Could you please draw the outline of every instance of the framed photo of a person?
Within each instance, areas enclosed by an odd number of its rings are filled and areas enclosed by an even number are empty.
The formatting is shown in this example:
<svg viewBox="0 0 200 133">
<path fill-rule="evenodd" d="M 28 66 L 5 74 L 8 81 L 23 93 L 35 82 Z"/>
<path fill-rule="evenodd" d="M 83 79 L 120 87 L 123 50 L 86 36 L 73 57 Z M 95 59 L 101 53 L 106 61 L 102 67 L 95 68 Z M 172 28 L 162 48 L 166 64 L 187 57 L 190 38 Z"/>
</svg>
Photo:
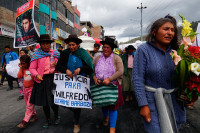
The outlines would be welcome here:
<svg viewBox="0 0 200 133">
<path fill-rule="evenodd" d="M 39 39 L 39 35 L 36 27 L 34 21 L 34 0 L 31 0 L 22 6 L 17 9 L 16 23 L 15 28 L 14 49 L 15 48 L 27 47 L 28 45 L 32 45 L 36 44 L 38 39 Z"/>
</svg>

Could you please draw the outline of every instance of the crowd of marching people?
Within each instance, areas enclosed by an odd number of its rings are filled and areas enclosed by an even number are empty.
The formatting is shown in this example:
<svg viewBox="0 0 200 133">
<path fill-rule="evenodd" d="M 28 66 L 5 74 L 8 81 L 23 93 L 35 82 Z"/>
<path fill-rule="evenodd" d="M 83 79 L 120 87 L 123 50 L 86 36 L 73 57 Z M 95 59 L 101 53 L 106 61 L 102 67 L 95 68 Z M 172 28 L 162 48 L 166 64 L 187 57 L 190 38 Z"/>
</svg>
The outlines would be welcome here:
<svg viewBox="0 0 200 133">
<path fill-rule="evenodd" d="M 131 45 L 130 45 L 116 55 L 113 50 L 117 47 L 113 38 L 107 38 L 100 42 L 102 45 L 102 52 L 99 52 L 100 44 L 94 44 L 94 52 L 91 52 L 80 47 L 82 42 L 76 35 L 70 35 L 65 41 L 68 48 L 64 50 L 61 48 L 57 51 L 50 48 L 52 41 L 49 35 L 41 35 L 38 41 L 40 48 L 34 51 L 34 46 L 30 46 L 28 51 L 23 49 L 21 49 L 19 58 L 16 53 L 10 51 L 10 47 L 6 46 L 2 61 L 2 69 L 7 78 L 9 87 L 8 90 L 12 90 L 13 86 L 12 83 L 14 79 L 6 73 L 5 66 L 11 61 L 20 58 L 18 77 L 20 92 L 18 100 L 25 99 L 26 110 L 24 119 L 16 126 L 20 128 L 26 128 L 28 123 L 36 121 L 38 118 L 35 110 L 35 106 L 42 106 L 46 120 L 43 124 L 43 128 L 47 128 L 52 124 L 59 124 L 61 118 L 59 114 L 59 106 L 54 103 L 54 96 L 52 92 L 56 87 L 53 81 L 55 72 L 58 72 L 66 74 L 72 78 L 77 75 L 87 76 L 91 78 L 91 83 L 97 86 L 101 85 L 106 86 L 112 84 L 118 88 L 118 98 L 115 104 L 104 106 L 101 108 L 104 116 L 103 124 L 110 127 L 110 133 L 115 133 L 115 131 L 118 113 L 118 108 L 126 102 L 131 101 L 136 97 L 140 110 L 140 114 L 144 119 L 145 130 L 150 133 L 176 133 L 181 128 L 181 124 L 186 123 L 186 115 L 184 105 L 177 103 L 173 89 L 176 88 L 174 79 L 172 78 L 175 72 L 175 65 L 170 54 L 172 49 L 176 50 L 179 46 L 178 41 L 178 36 L 176 19 L 169 15 L 155 21 L 150 28 L 147 37 L 146 42 L 136 49 Z M 80 132 L 80 127 L 79 120 L 81 116 L 81 108 L 69 108 L 74 114 L 74 125 L 73 132 L 76 133 Z M 52 109 L 54 116 L 52 120 L 50 110 Z M 166 107 L 161 103 L 167 102 Z M 122 93 L 122 92 L 124 92 L 124 99 Z"/>
</svg>

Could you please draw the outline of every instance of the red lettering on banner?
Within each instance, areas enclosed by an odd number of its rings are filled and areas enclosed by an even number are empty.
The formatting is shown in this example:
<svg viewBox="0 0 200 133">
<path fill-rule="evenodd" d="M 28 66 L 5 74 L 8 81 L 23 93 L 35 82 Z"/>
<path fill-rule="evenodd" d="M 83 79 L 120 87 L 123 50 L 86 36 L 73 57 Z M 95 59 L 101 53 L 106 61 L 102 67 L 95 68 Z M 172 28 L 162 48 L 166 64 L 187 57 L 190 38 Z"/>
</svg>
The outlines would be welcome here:
<svg viewBox="0 0 200 133">
<path fill-rule="evenodd" d="M 17 9 L 17 17 L 24 13 L 26 11 L 33 8 L 34 3 L 33 2 L 35 1 L 32 0 L 28 2 L 22 6 L 18 8 Z"/>
</svg>

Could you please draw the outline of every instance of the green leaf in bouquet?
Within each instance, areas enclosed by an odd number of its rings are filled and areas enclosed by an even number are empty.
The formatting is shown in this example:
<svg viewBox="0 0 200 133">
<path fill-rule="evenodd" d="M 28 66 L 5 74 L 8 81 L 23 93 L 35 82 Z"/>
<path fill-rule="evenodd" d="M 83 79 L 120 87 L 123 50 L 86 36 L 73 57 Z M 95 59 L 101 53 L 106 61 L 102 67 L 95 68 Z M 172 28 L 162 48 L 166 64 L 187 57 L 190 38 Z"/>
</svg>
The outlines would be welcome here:
<svg viewBox="0 0 200 133">
<path fill-rule="evenodd" d="M 198 34 L 200 33 L 197 33 L 192 30 L 189 34 L 188 37 L 189 35 L 191 40 Z"/>
<path fill-rule="evenodd" d="M 184 53 L 184 50 L 185 44 L 182 44 L 178 50 L 177 49 L 177 54 L 182 57 Z"/>
<path fill-rule="evenodd" d="M 188 88 L 186 88 L 185 91 L 186 95 L 188 92 Z"/>
<path fill-rule="evenodd" d="M 200 96 L 200 93 L 196 92 L 196 95 L 199 96 Z"/>
<path fill-rule="evenodd" d="M 192 93 L 194 92 L 189 92 L 191 93 L 187 93 L 187 97 L 191 100 L 192 100 Z"/>
<path fill-rule="evenodd" d="M 176 69 L 177 69 L 178 77 L 178 85 L 181 90 L 185 89 L 184 88 L 184 85 L 187 80 L 188 74 L 188 67 L 187 62 L 186 62 L 183 60 L 181 60 L 178 65 Z"/>
<path fill-rule="evenodd" d="M 183 15 L 179 14 L 179 15 L 182 19 L 183 20 L 187 18 L 183 17 Z"/>
</svg>

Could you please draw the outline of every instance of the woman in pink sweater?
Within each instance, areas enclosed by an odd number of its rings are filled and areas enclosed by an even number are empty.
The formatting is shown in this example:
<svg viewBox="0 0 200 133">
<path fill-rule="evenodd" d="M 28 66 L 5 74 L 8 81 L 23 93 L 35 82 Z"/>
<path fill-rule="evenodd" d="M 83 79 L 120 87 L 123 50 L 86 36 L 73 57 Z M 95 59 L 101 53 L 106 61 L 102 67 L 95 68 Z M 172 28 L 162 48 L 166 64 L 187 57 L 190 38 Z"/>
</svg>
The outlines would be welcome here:
<svg viewBox="0 0 200 133">
<path fill-rule="evenodd" d="M 31 96 L 30 102 L 33 104 L 40 106 L 43 106 L 43 110 L 46 117 L 46 120 L 43 125 L 44 128 L 49 128 L 47 127 L 51 124 L 50 111 L 50 107 L 51 107 L 54 113 L 54 124 L 59 124 L 58 107 L 58 105 L 55 105 L 54 102 L 54 96 L 52 92 L 53 89 L 55 89 L 55 85 L 53 81 L 54 79 L 54 73 L 56 64 L 60 55 L 59 55 L 58 51 L 51 50 L 50 47 L 50 46 L 53 41 L 51 40 L 49 35 L 45 34 L 46 35 L 41 35 L 39 41 L 41 48 L 38 49 L 33 55 L 31 59 L 30 70 L 31 73 L 34 77 L 35 82 L 34 83 L 33 90 Z"/>
</svg>

